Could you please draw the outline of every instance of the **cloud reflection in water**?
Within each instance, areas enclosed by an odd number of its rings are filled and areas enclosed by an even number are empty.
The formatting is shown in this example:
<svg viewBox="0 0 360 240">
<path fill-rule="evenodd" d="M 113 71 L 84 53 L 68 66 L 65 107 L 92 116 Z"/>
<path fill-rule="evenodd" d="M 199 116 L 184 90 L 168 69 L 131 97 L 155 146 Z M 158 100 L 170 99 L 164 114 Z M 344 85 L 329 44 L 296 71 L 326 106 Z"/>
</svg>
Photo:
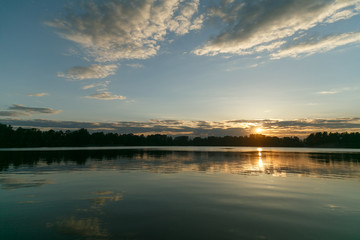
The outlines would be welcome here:
<svg viewBox="0 0 360 240">
<path fill-rule="evenodd" d="M 59 218 L 54 224 L 50 223 L 48 223 L 46 227 L 54 229 L 60 233 L 63 234 L 68 235 L 72 235 L 86 237 L 107 237 L 108 233 L 101 227 L 101 223 L 99 219 L 95 217 L 83 218 L 78 218 L 74 216 L 70 216 L 72 217 Z M 90 238 L 85 238 L 88 239 L 92 239 Z"/>
</svg>

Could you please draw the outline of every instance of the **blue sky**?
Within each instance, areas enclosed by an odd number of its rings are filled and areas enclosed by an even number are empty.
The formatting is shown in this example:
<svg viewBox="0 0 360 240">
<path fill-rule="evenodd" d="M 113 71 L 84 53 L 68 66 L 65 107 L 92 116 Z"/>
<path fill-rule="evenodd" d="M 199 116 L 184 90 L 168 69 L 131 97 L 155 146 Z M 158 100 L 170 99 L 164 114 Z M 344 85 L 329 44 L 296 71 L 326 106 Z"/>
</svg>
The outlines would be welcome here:
<svg viewBox="0 0 360 240">
<path fill-rule="evenodd" d="M 302 135 L 317 131 L 360 131 L 360 82 L 360 0 L 290 0 L 286 1 L 264 0 L 221 0 L 205 1 L 201 0 L 71 1 L 3 1 L 0 6 L 0 122 L 14 126 L 61 129 L 75 129 L 83 127 L 93 131 L 112 131 L 122 133 L 151 134 L 156 133 L 197 136 L 218 135 L 241 135 L 255 133 L 274 135 Z"/>
</svg>

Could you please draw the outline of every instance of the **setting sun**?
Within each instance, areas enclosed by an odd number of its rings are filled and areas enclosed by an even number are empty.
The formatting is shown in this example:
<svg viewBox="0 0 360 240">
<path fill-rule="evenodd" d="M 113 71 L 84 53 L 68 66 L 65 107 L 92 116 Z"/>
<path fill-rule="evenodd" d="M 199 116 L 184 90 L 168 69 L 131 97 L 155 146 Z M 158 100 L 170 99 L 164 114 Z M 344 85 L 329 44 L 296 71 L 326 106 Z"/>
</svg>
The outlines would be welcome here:
<svg viewBox="0 0 360 240">
<path fill-rule="evenodd" d="M 263 129 L 259 127 L 260 128 L 256 128 L 255 131 L 255 133 L 260 134 L 263 132 Z"/>
</svg>

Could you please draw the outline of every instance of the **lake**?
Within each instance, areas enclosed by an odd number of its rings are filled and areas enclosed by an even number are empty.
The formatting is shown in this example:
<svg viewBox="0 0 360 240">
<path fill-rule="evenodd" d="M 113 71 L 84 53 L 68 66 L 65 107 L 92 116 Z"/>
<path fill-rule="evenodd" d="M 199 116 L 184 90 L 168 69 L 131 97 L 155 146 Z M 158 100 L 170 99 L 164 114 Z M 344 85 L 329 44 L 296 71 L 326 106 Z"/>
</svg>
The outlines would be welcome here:
<svg viewBox="0 0 360 240">
<path fill-rule="evenodd" d="M 53 148 L 31 149 L 4 149 L 0 151 L 0 239 L 6 240 L 29 239 L 99 239 L 103 240 L 114 239 L 280 239 L 288 240 L 293 239 L 360 239 L 360 150 L 347 149 L 266 148 L 236 147 L 113 147 L 109 148 Z"/>
</svg>

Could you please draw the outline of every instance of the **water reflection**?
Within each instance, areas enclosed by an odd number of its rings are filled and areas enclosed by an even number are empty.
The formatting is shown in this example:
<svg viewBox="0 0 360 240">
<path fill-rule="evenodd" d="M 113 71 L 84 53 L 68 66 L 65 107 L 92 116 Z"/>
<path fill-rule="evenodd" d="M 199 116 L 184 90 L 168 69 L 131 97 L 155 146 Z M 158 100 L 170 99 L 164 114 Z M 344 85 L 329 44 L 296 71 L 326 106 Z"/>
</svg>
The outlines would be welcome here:
<svg viewBox="0 0 360 240">
<path fill-rule="evenodd" d="M 102 169 L 124 171 L 146 171 L 156 173 L 202 172 L 211 173 L 224 173 L 253 175 L 264 174 L 276 176 L 286 176 L 286 174 L 296 174 L 299 176 L 308 176 L 338 178 L 356 178 L 360 177 L 360 153 L 336 153 L 282 152 L 268 151 L 258 148 L 257 151 L 247 152 L 232 152 L 170 151 L 140 150 L 142 149 L 126 150 L 88 151 L 69 151 L 15 152 L 0 152 L 1 165 L 0 170 L 4 173 L 10 173 L 16 171 L 31 171 L 36 167 L 36 172 L 67 171 L 97 170 Z M 40 186 L 47 183 L 45 180 L 38 180 L 26 184 L 18 183 L 13 183 L 12 187 Z M 7 179 L 0 179 L 0 183 L 7 188 L 11 188 L 11 180 Z"/>
<path fill-rule="evenodd" d="M 281 240 L 296 239 L 359 239 L 358 222 L 360 212 L 359 201 L 360 153 L 324 153 L 267 151 L 266 149 L 254 149 L 242 152 L 226 151 L 178 151 L 170 148 L 166 150 L 134 149 L 133 150 L 0 152 L 0 239 L 51 239 L 55 240 L 74 239 L 174 239 L 277 239 Z"/>
<path fill-rule="evenodd" d="M 99 219 L 95 217 L 83 218 L 78 218 L 74 216 L 68 217 L 60 218 L 54 223 L 46 223 L 47 228 L 53 229 L 61 234 L 70 235 L 80 237 L 86 237 L 86 239 L 90 239 L 88 237 L 99 239 L 105 239 L 109 234 L 102 228 L 101 223 Z"/>
<path fill-rule="evenodd" d="M 1 176 L 0 174 L 0 184 L 2 189 L 8 190 L 12 190 L 22 188 L 27 188 L 38 187 L 42 186 L 46 184 L 53 184 L 53 182 L 49 180 L 45 179 L 35 179 L 32 177 L 25 177 L 20 178 L 13 176 Z"/>
<path fill-rule="evenodd" d="M 62 235 L 66 235 L 78 237 L 81 237 L 85 239 L 108 239 L 109 235 L 108 231 L 104 226 L 100 218 L 104 213 L 103 209 L 106 205 L 107 202 L 111 202 L 115 203 L 122 200 L 122 194 L 110 191 L 104 190 L 106 191 L 99 191 L 91 193 L 95 197 L 88 199 L 82 200 L 80 205 L 87 206 L 87 202 L 90 201 L 90 205 L 88 208 L 84 208 L 76 209 L 72 211 L 71 216 L 64 216 L 56 218 L 55 222 L 47 222 L 46 227 Z"/>
<path fill-rule="evenodd" d="M 105 206 L 105 203 L 108 202 L 117 202 L 121 200 L 122 200 L 122 194 L 120 193 L 115 193 L 111 191 L 101 191 L 93 193 L 98 196 L 93 199 L 92 198 L 93 206 L 92 204 L 91 208 L 99 208 Z"/>
<path fill-rule="evenodd" d="M 257 151 L 258 149 L 259 163 L 258 162 L 260 169 L 263 169 L 264 165 L 262 159 L 262 151 L 261 153 L 262 149 L 263 148 L 258 148 Z"/>
</svg>

